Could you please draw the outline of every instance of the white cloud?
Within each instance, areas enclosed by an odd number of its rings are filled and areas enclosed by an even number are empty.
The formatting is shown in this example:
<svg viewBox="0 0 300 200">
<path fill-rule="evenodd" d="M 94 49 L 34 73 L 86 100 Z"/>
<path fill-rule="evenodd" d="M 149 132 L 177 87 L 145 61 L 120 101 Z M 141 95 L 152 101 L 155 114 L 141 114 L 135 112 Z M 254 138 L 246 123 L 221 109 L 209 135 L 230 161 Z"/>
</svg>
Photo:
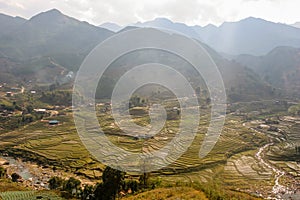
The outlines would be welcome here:
<svg viewBox="0 0 300 200">
<path fill-rule="evenodd" d="M 193 24 L 204 25 L 211 23 L 218 25 L 225 21 L 236 21 L 251 16 L 263 18 L 272 21 L 286 23 L 293 23 L 300 20 L 300 1 L 296 0 L 231 0 L 229 1 L 219 0 L 133 0 L 51 0 L 0 0 L 0 12 L 12 15 L 16 15 L 28 18 L 40 12 L 55 8 L 59 9 L 64 13 L 68 15 L 97 25 L 108 21 L 118 23 L 123 25 L 139 21 L 145 21 L 154 19 L 156 17 L 167 17 L 174 21 L 183 22 L 191 25 Z"/>
</svg>

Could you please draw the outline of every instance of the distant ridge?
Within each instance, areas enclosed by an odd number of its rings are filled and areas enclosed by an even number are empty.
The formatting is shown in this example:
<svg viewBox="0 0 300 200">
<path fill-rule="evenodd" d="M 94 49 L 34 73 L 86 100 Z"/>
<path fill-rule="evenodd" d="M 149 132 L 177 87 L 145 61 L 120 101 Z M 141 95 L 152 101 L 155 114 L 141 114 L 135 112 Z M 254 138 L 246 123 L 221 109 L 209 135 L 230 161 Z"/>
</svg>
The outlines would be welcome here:
<svg viewBox="0 0 300 200">
<path fill-rule="evenodd" d="M 300 28 L 300 22 L 296 22 L 296 23 L 290 25 L 297 28 Z"/>
<path fill-rule="evenodd" d="M 291 92 L 291 94 L 300 96 L 300 48 L 296 48 L 285 46 L 280 46 L 282 47 L 277 47 L 264 56 L 240 55 L 234 58 L 233 59 L 245 66 L 252 69 L 258 74 L 259 74 L 261 78 L 276 88 Z"/>
<path fill-rule="evenodd" d="M 0 13 L 0 21 L 1 27 L 0 32 L 0 36 L 3 35 L 10 33 L 12 31 L 13 31 L 19 26 L 27 21 L 26 19 L 19 17 L 13 17 L 3 14 Z"/>
<path fill-rule="evenodd" d="M 277 46 L 285 46 L 300 47 L 300 29 L 296 28 L 292 26 L 279 23 L 270 22 L 259 18 L 250 17 L 236 22 L 225 22 L 218 27 L 210 24 L 204 27 L 198 26 L 189 26 L 182 23 L 175 23 L 168 19 L 164 18 L 157 18 L 151 21 L 134 23 L 133 26 L 169 29 L 182 33 L 188 36 L 199 40 L 207 44 L 219 52 L 234 55 L 242 54 L 263 55 L 267 53 Z"/>
<path fill-rule="evenodd" d="M 150 27 L 163 29 L 167 29 L 175 31 L 190 37 L 193 38 L 200 40 L 199 34 L 191 27 L 183 23 L 175 23 L 170 20 L 166 18 L 156 18 L 156 19 L 142 23 L 140 22 L 135 23 L 130 26 L 143 27 Z"/>
<path fill-rule="evenodd" d="M 102 24 L 98 27 L 101 27 L 107 29 L 111 31 L 116 32 L 120 31 L 123 27 L 117 24 L 109 22 L 107 22 Z"/>
<path fill-rule="evenodd" d="M 4 78 L 10 77 L 27 78 L 42 83 L 50 83 L 63 72 L 71 71 L 76 72 L 86 56 L 95 46 L 116 33 L 107 29 L 89 24 L 63 14 L 58 9 L 53 9 L 34 16 L 28 20 L 2 15 L 0 15 L 0 26 L 5 26 L 5 24 L 14 24 L 10 29 L 8 26 L 9 33 L 5 33 L 1 28 L 0 41 L 0 71 Z M 223 58 L 218 52 L 241 53 L 245 53 L 249 54 L 256 53 L 263 55 L 272 50 L 274 46 L 286 46 L 297 45 L 300 38 L 300 29 L 286 25 L 278 24 L 255 18 L 249 18 L 236 22 L 227 22 L 218 27 L 210 25 L 204 27 L 198 26 L 189 26 L 182 23 L 176 23 L 164 18 L 159 18 L 150 22 L 138 23 L 132 26 L 128 26 L 117 32 L 129 30 L 137 27 L 158 27 L 164 29 L 170 29 L 184 34 L 195 39 L 199 40 L 202 45 L 210 54 L 215 61 L 220 70 L 223 77 L 226 88 L 230 92 L 229 97 L 232 101 L 244 101 L 260 98 L 270 98 L 272 93 L 269 79 L 262 76 L 263 72 L 259 71 L 253 72 L 257 69 L 254 64 L 261 60 L 261 56 L 248 56 L 255 61 L 250 64 L 238 59 L 244 66 L 235 61 L 231 61 Z M 278 59 L 284 60 L 281 55 L 299 56 L 298 54 L 292 53 L 288 50 L 281 50 L 277 53 L 277 49 L 274 55 L 272 53 L 265 58 L 272 61 L 263 66 L 277 66 L 279 72 L 292 77 L 293 71 L 285 73 L 286 65 L 277 65 L 280 63 Z M 298 60 L 290 59 L 284 63 L 290 63 L 291 66 L 298 65 Z M 149 55 L 145 54 L 145 60 L 149 59 Z M 283 83 L 287 86 L 292 81 Z M 276 80 L 277 76 L 270 74 Z M 136 60 L 133 56 L 130 60 Z M 267 70 L 276 71 L 270 68 Z M 283 88 L 279 83 L 278 87 Z M 290 45 L 280 45 L 282 44 L 292 44 Z M 33 73 L 36 77 L 31 77 Z M 9 78 L 9 80 L 14 80 L 14 78 Z"/>
</svg>

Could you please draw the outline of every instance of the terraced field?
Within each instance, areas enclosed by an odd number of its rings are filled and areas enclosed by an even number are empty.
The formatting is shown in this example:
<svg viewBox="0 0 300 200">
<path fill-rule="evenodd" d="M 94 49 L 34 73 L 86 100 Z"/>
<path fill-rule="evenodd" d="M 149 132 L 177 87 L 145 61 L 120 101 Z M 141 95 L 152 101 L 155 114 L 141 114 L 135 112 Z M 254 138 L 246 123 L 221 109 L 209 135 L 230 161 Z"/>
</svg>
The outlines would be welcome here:
<svg viewBox="0 0 300 200">
<path fill-rule="evenodd" d="M 70 115 L 57 117 L 55 119 L 60 121 L 60 125 L 56 126 L 49 126 L 47 121 L 37 121 L 21 129 L 9 133 L 1 134 L 0 137 L 0 146 L 8 152 L 25 159 L 35 161 L 44 165 L 53 165 L 58 168 L 68 169 L 91 178 L 99 177 L 104 166 L 95 160 L 89 153 L 82 144 L 77 134 L 71 114 Z"/>
<path fill-rule="evenodd" d="M 59 200 L 63 200 L 63 198 L 59 197 L 59 196 L 52 192 L 46 192 L 28 191 L 10 191 L 8 192 L 4 192 L 0 193 L 0 198 L 3 200 L 29 200 L 44 199 Z"/>
<path fill-rule="evenodd" d="M 274 174 L 271 169 L 260 163 L 256 155 L 259 149 L 269 142 L 271 133 L 261 133 L 252 129 L 247 126 L 243 126 L 241 117 L 232 115 L 227 115 L 226 122 L 221 135 L 213 150 L 205 158 L 199 158 L 199 151 L 209 124 L 209 117 L 208 110 L 203 109 L 198 132 L 192 144 L 184 154 L 180 158 L 170 165 L 156 172 L 152 173 L 154 177 L 161 177 L 163 185 L 175 185 L 179 183 L 191 184 L 196 183 L 209 184 L 213 182 L 228 191 L 232 190 L 250 193 L 255 195 L 266 194 L 271 191 L 274 184 Z M 39 161 L 44 165 L 54 165 L 81 175 L 92 178 L 100 178 L 104 166 L 93 158 L 82 144 L 77 134 L 71 113 L 64 116 L 52 118 L 62 122 L 57 126 L 48 126 L 47 122 L 39 121 L 31 124 L 21 129 L 0 135 L 0 146 L 10 152 L 21 157 L 27 157 Z M 173 139 L 178 129 L 178 121 L 173 119 L 169 119 L 160 133 L 149 139 L 137 139 L 133 137 L 123 135 L 118 127 L 114 122 L 110 114 L 98 112 L 98 116 L 99 122 L 105 131 L 107 138 L 116 145 L 128 151 L 137 152 L 150 152 L 159 149 Z M 283 168 L 289 168 L 292 173 L 298 170 L 297 164 L 291 162 L 283 164 L 278 161 L 275 164 Z M 134 117 L 133 121 L 145 126 L 149 123 L 149 116 Z M 272 146 L 268 152 L 269 157 L 274 156 L 272 148 L 279 148 L 279 141 L 277 146 Z M 297 137 L 297 134 L 291 135 L 291 137 Z"/>
<path fill-rule="evenodd" d="M 204 193 L 200 191 L 198 191 L 192 188 L 186 187 L 175 187 L 173 188 L 167 188 L 157 189 L 142 193 L 131 197 L 123 198 L 125 200 L 151 200 L 155 199 L 168 200 L 185 199 L 194 200 L 208 200 L 208 199 Z"/>
</svg>

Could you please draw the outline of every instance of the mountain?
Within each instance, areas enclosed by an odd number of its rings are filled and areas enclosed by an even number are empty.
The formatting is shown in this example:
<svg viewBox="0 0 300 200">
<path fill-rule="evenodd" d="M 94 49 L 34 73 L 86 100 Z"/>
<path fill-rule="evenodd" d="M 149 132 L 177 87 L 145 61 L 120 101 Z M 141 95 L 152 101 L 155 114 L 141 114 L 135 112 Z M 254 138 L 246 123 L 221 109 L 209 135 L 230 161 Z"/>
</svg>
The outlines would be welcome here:
<svg viewBox="0 0 300 200">
<path fill-rule="evenodd" d="M 140 27 L 150 27 L 162 29 L 167 29 L 172 30 L 179 33 L 183 34 L 192 38 L 199 39 L 200 41 L 200 38 L 197 32 L 191 27 L 183 23 L 175 23 L 168 19 L 164 18 L 156 18 L 156 19 L 142 23 L 140 22 L 134 24 L 131 26 Z"/>
<path fill-rule="evenodd" d="M 56 82 L 62 82 L 70 71 L 75 71 L 78 69 L 86 55 L 97 45 L 104 40 L 114 34 L 113 32 L 67 16 L 63 14 L 58 10 L 52 9 L 41 13 L 22 23 L 19 22 L 11 32 L 4 34 L 0 36 L 0 72 L 3 74 L 8 74 L 15 77 L 15 81 L 22 80 L 29 80 L 33 82 L 46 84 Z M 8 17 L 8 19 L 13 20 L 13 18 Z"/>
<path fill-rule="evenodd" d="M 26 19 L 19 17 L 13 17 L 3 14 L 0 13 L 0 25 L 1 23 L 0 38 L 3 35 L 7 34 L 13 31 L 22 24 L 26 22 Z"/>
<path fill-rule="evenodd" d="M 283 46 L 300 47 L 300 29 L 288 25 L 270 22 L 262 19 L 250 17 L 237 22 L 225 22 L 219 27 L 210 24 L 204 27 L 198 26 L 189 26 L 182 23 L 175 23 L 165 18 L 156 18 L 155 20 L 149 21 L 143 23 L 139 22 L 132 25 L 138 27 L 149 27 L 165 29 L 169 29 L 199 40 L 206 44 L 207 44 L 217 51 L 221 53 L 236 55 L 242 54 L 263 55 L 267 53 L 277 46 Z"/>
<path fill-rule="evenodd" d="M 99 27 L 107 29 L 111 31 L 116 32 L 120 31 L 122 28 L 123 27 L 119 25 L 114 23 L 107 22 L 102 24 L 99 26 Z"/>
<path fill-rule="evenodd" d="M 300 22 L 296 22 L 296 23 L 290 25 L 297 28 L 300 28 Z"/>
<path fill-rule="evenodd" d="M 16 81 L 29 80 L 33 83 L 51 84 L 52 83 L 64 83 L 69 72 L 71 71 L 76 72 L 86 55 L 98 44 L 115 33 L 106 29 L 88 24 L 87 22 L 82 22 L 63 14 L 56 9 L 41 13 L 35 16 L 16 27 L 15 31 L 0 37 L 0 63 L 1 81 Z M 250 69 L 246 68 L 235 62 L 225 59 L 210 47 L 202 43 L 202 45 L 210 54 L 217 64 L 223 77 L 230 101 L 238 101 L 251 100 L 259 98 L 266 98 L 270 97 L 270 87 L 263 81 Z M 195 86 L 199 86 L 200 77 L 195 75 L 194 70 L 188 70 L 189 64 L 169 54 L 165 54 L 162 52 L 146 52 L 136 55 L 132 55 L 119 62 L 119 66 L 134 66 L 154 59 L 158 62 L 166 61 L 170 66 L 175 65 L 190 77 Z M 158 19 L 144 24 L 139 23 L 138 26 L 158 26 L 162 28 L 175 30 L 179 32 L 188 34 L 197 37 L 194 27 L 189 27 L 183 24 L 175 23 L 165 19 Z M 111 83 L 116 80 L 114 76 L 111 80 L 107 80 L 107 86 L 111 88 Z M 129 26 L 120 31 L 130 30 L 137 27 Z M 217 27 L 209 26 L 206 29 L 214 29 Z M 108 93 L 104 90 L 102 90 L 103 95 Z M 125 40 L 123 45 L 127 45 Z"/>
<path fill-rule="evenodd" d="M 105 39 L 113 34 L 113 32 L 75 19 L 62 14 L 59 10 L 54 9 L 39 14 L 17 27 L 13 32 L 0 36 L 0 55 L 20 61 L 27 61 L 39 59 L 43 59 L 43 57 L 49 57 L 57 63 L 71 70 L 78 68 L 82 60 L 85 56 L 88 53 L 98 44 Z"/>
<path fill-rule="evenodd" d="M 225 58 L 213 49 L 207 45 L 202 43 L 202 45 L 206 50 L 216 64 L 220 72 L 224 82 L 228 99 L 230 102 L 245 101 L 249 101 L 274 98 L 276 94 L 272 92 L 273 88 L 254 71 L 246 66 L 242 65 L 234 60 L 230 60 Z"/>
<path fill-rule="evenodd" d="M 234 60 L 249 68 L 250 68 L 258 74 L 259 74 L 261 78 L 270 84 L 274 87 L 287 91 L 288 91 L 292 94 L 300 95 L 300 49 L 291 47 L 281 46 L 283 47 L 277 47 L 271 51 L 267 54 L 263 56 L 242 55 L 236 56 Z"/>
<path fill-rule="evenodd" d="M 283 24 L 270 22 L 262 19 L 250 17 L 240 21 L 236 22 L 224 22 L 221 26 L 217 27 L 211 26 L 207 26 L 203 28 L 199 27 L 194 28 L 200 36 L 203 42 L 209 45 L 213 48 L 219 52 L 235 55 L 243 54 L 262 55 L 267 53 L 277 46 L 283 46 L 300 47 L 300 29 L 287 25 Z"/>
<path fill-rule="evenodd" d="M 264 81 L 252 70 L 243 66 L 236 62 L 223 58 L 222 56 L 207 45 L 198 41 L 201 45 L 209 54 L 216 64 L 222 76 L 228 96 L 228 100 L 232 102 L 241 101 L 248 101 L 262 99 L 267 99 L 272 97 L 272 87 Z M 110 98 L 111 85 L 114 85 L 116 80 L 118 80 L 124 72 L 130 70 L 130 66 L 136 66 L 151 62 L 161 63 L 168 66 L 172 66 L 190 80 L 194 88 L 195 87 L 199 87 L 204 91 L 206 87 L 204 81 L 193 68 L 189 63 L 169 53 L 162 51 L 145 50 L 127 54 L 117 59 L 111 66 L 112 69 L 107 71 L 110 73 L 104 75 L 106 78 L 102 84 L 103 86 L 97 97 L 106 98 Z M 128 26 L 120 31 L 125 31 L 132 30 L 139 27 Z M 172 74 L 170 74 L 168 78 L 172 81 Z M 126 41 L 121 44 L 126 46 Z"/>
</svg>

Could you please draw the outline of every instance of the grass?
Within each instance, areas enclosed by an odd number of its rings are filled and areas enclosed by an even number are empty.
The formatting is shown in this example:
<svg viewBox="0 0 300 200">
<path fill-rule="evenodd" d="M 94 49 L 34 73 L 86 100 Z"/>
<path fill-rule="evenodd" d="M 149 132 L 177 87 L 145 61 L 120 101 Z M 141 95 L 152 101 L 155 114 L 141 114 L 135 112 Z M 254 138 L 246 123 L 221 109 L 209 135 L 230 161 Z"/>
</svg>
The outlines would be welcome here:
<svg viewBox="0 0 300 200">
<path fill-rule="evenodd" d="M 0 194 L 1 192 L 12 191 L 24 191 L 28 190 L 28 188 L 24 188 L 20 183 L 16 183 L 9 181 L 11 180 L 5 179 L 0 179 Z"/>
<path fill-rule="evenodd" d="M 171 188 L 160 188 L 149 191 L 144 192 L 133 196 L 129 197 L 122 198 L 122 200 L 175 200 L 179 199 L 184 200 L 208 200 L 208 199 L 205 194 L 201 191 L 195 190 L 194 188 L 188 187 L 175 187 Z"/>
<path fill-rule="evenodd" d="M 44 199 L 59 200 L 63 200 L 63 199 L 53 192 L 39 191 L 10 191 L 8 192 L 1 192 L 0 194 L 0 198 L 1 196 L 2 200 L 27 200 Z"/>
</svg>

